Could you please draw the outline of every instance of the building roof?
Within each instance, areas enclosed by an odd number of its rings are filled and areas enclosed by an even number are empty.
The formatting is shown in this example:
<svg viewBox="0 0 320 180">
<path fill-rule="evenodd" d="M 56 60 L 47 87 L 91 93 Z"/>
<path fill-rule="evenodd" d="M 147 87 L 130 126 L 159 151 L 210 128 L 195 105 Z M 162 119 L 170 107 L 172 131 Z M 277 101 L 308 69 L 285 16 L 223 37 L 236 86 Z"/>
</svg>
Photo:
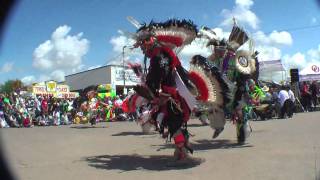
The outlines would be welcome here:
<svg viewBox="0 0 320 180">
<path fill-rule="evenodd" d="M 72 76 L 88 72 L 103 68 L 112 67 L 112 66 L 115 67 L 122 67 L 124 66 L 120 65 L 109 64 L 107 65 L 102 66 L 95 68 L 86 70 L 71 74 L 65 76 L 65 77 Z M 124 67 L 129 68 L 130 67 L 126 66 Z"/>
</svg>

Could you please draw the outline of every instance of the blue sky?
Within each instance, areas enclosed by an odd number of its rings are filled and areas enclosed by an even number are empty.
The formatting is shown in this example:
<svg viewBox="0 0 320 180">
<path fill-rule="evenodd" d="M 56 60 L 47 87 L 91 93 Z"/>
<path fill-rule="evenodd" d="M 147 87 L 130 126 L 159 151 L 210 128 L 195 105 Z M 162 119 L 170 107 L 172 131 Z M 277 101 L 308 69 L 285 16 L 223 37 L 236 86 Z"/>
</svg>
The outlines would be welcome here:
<svg viewBox="0 0 320 180">
<path fill-rule="evenodd" d="M 131 41 L 126 37 L 118 33 L 119 30 L 134 32 L 135 28 L 126 20 L 126 16 L 132 16 L 140 22 L 147 22 L 151 20 L 162 21 L 172 17 L 190 19 L 199 26 L 205 25 L 213 29 L 223 36 L 230 31 L 231 18 L 235 16 L 240 24 L 249 32 L 255 41 L 256 49 L 261 52 L 261 60 L 281 59 L 288 68 L 295 67 L 302 68 L 311 63 L 320 63 L 320 27 L 298 30 L 293 29 L 308 26 L 316 26 L 320 24 L 320 9 L 316 1 L 290 0 L 224 0 L 201 0 L 197 1 L 189 0 L 101 0 L 80 0 L 76 1 L 56 0 L 36 0 L 30 1 L 22 0 L 17 3 L 4 31 L 0 54 L 0 83 L 10 79 L 22 79 L 27 83 L 51 79 L 62 80 L 64 75 L 94 67 L 107 64 L 109 60 L 121 53 L 119 48 Z M 203 50 L 203 46 L 196 43 L 191 48 L 187 48 L 181 53 L 180 58 L 185 61 L 194 53 L 209 54 L 208 50 Z"/>
</svg>

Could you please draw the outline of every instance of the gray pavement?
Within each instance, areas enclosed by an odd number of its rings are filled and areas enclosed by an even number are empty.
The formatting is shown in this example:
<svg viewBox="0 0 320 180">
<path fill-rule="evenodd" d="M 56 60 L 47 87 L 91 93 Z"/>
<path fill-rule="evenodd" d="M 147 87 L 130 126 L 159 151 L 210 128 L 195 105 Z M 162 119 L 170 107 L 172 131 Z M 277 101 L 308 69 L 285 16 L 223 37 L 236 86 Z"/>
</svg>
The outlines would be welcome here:
<svg viewBox="0 0 320 180">
<path fill-rule="evenodd" d="M 298 113 L 291 119 L 276 119 L 265 121 L 258 121 L 250 122 L 253 130 L 247 144 L 240 146 L 236 144 L 235 125 L 228 123 L 224 132 L 215 140 L 211 139 L 212 131 L 208 126 L 201 126 L 199 121 L 191 119 L 190 132 L 195 135 L 191 140 L 195 151 L 193 158 L 205 160 L 201 162 L 197 161 L 178 167 L 168 167 L 167 162 L 171 160 L 171 156 L 173 152 L 172 145 L 168 143 L 157 134 L 147 135 L 142 134 L 139 127 L 133 122 L 116 122 L 104 124 L 98 124 L 96 128 L 92 128 L 88 125 L 52 127 L 37 127 L 26 129 L 0 129 L 1 135 L 8 160 L 17 177 L 23 180 L 46 180 L 75 179 L 80 180 L 93 179 L 110 179 L 114 180 L 133 179 L 146 179 L 150 180 L 157 179 L 181 179 L 185 180 L 192 179 L 234 179 L 257 180 L 311 180 L 320 179 L 320 112 Z"/>
</svg>

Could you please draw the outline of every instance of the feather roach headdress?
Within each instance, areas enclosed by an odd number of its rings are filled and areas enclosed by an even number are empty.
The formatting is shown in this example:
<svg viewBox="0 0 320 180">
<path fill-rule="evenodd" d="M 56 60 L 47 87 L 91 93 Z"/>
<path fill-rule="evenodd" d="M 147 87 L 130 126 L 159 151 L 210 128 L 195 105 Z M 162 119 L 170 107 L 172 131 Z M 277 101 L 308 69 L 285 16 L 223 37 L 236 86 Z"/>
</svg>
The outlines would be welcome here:
<svg viewBox="0 0 320 180">
<path fill-rule="evenodd" d="M 236 25 L 234 25 L 230 34 L 228 40 L 222 39 L 223 40 L 219 40 L 214 36 L 216 35 L 214 32 L 214 31 L 207 27 L 200 29 L 200 37 L 205 38 L 209 40 L 207 44 L 207 46 L 213 46 L 216 48 L 226 48 L 230 49 L 234 51 L 238 51 L 236 50 L 250 39 L 249 38 L 246 32 L 241 28 Z"/>
<path fill-rule="evenodd" d="M 249 38 L 246 32 L 241 28 L 235 25 L 232 30 L 229 36 L 228 43 L 229 47 L 235 51 L 241 46 L 249 40 Z"/>
<path fill-rule="evenodd" d="M 172 49 L 180 47 L 181 48 L 188 44 L 190 44 L 197 36 L 198 31 L 195 24 L 193 24 L 193 22 L 189 20 L 184 20 L 170 19 L 170 20 L 163 22 L 159 22 L 159 23 L 152 21 L 147 25 L 147 24 L 139 25 L 141 26 L 135 26 L 139 28 L 134 36 L 138 44 L 143 42 L 147 40 L 147 42 L 150 37 L 154 37 L 156 41 L 157 42 L 162 45 L 164 45 L 171 48 Z M 134 23 L 137 24 L 137 22 Z"/>
</svg>

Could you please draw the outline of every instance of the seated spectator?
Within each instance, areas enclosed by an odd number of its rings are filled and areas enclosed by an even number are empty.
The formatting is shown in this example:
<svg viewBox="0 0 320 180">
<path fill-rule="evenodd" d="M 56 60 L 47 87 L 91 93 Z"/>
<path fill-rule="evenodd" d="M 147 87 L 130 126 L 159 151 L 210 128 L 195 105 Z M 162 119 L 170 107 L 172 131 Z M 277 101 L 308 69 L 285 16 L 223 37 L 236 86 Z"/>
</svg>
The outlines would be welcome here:
<svg viewBox="0 0 320 180">
<path fill-rule="evenodd" d="M 283 85 L 279 93 L 278 98 L 280 102 L 281 108 L 279 119 L 280 117 L 281 119 L 285 117 L 286 114 L 290 119 L 292 117 L 293 113 L 293 109 L 294 105 L 291 99 L 290 98 L 289 94 L 286 89 L 288 89 L 284 86 Z"/>
<path fill-rule="evenodd" d="M 272 90 L 267 86 L 263 86 L 262 91 L 263 91 L 265 95 L 263 99 L 261 99 L 261 103 L 265 103 L 268 104 L 272 103 L 272 95 L 270 91 Z"/>
<path fill-rule="evenodd" d="M 28 114 L 26 112 L 22 115 L 23 121 L 23 127 L 32 127 L 32 123 Z"/>
</svg>

